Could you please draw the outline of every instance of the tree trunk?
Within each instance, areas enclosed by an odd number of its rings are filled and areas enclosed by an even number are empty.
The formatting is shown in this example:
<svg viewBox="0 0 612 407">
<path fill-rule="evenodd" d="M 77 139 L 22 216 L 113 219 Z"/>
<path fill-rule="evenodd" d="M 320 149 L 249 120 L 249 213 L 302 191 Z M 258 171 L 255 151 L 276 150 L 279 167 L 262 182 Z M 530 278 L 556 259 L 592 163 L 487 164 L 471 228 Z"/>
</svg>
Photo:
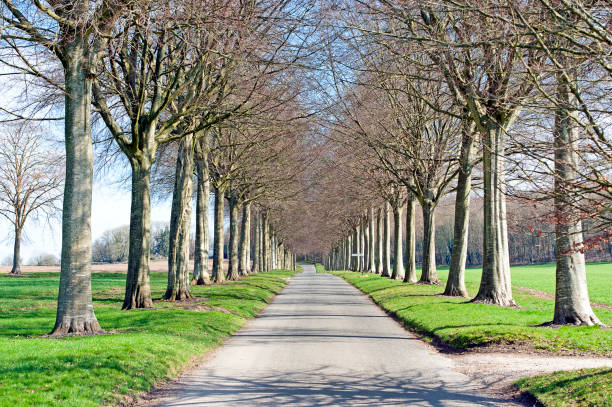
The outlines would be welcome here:
<svg viewBox="0 0 612 407">
<path fill-rule="evenodd" d="M 376 240 L 375 233 L 376 235 L 375 228 L 374 209 L 371 207 L 369 211 L 369 238 L 370 238 L 368 247 L 369 251 L 369 256 L 368 273 L 374 273 L 376 269 L 375 258 L 375 242 Z"/>
<path fill-rule="evenodd" d="M 393 270 L 391 275 L 391 279 L 398 280 L 403 280 L 405 272 L 404 268 L 403 259 L 403 247 L 402 243 L 403 239 L 402 234 L 402 218 L 403 206 L 393 207 L 394 221 L 394 255 L 395 261 Z"/>
<path fill-rule="evenodd" d="M 357 227 L 356 226 L 353 230 L 353 235 L 352 240 L 353 246 L 353 257 L 352 255 L 353 262 L 353 266 L 352 270 L 354 271 L 358 271 L 359 269 L 359 257 L 355 255 L 359 254 L 359 232 Z"/>
<path fill-rule="evenodd" d="M 460 166 L 457 179 L 457 183 L 454 216 L 454 230 L 453 243 L 447 283 L 445 288 L 444 295 L 451 296 L 458 296 L 467 297 L 468 295 L 465 285 L 465 269 L 467 256 L 469 225 L 470 198 L 472 171 L 473 165 L 472 161 L 474 141 L 472 131 L 467 129 L 463 131 L 461 151 L 459 160 Z"/>
<path fill-rule="evenodd" d="M 239 280 L 239 264 L 238 257 L 239 235 L 238 221 L 239 213 L 239 207 L 236 196 L 232 193 L 229 201 L 230 207 L 230 225 L 229 248 L 228 258 L 229 262 L 227 277 L 228 280 L 233 281 Z"/>
<path fill-rule="evenodd" d="M 169 244 L 168 269 L 168 284 L 163 299 L 173 301 L 179 301 L 194 298 L 190 290 L 189 267 L 190 225 L 192 208 L 194 159 L 193 135 L 187 135 L 180 141 L 176 166 L 175 179 L 171 212 Z"/>
<path fill-rule="evenodd" d="M 270 259 L 270 243 L 269 228 L 268 215 L 264 213 L 263 218 L 263 223 L 262 227 L 263 229 L 262 242 L 263 264 L 263 271 L 267 272 L 270 271 L 271 260 Z"/>
<path fill-rule="evenodd" d="M 18 275 L 22 274 L 21 267 L 20 249 L 21 241 L 21 227 L 16 225 L 15 230 L 14 248 L 13 257 L 13 261 L 12 268 L 9 274 Z M 15 223 L 20 223 L 17 219 Z"/>
<path fill-rule="evenodd" d="M 51 334 L 56 335 L 71 333 L 93 333 L 102 331 L 94 312 L 91 289 L 91 259 L 92 253 L 91 226 L 91 211 L 93 176 L 93 152 L 91 136 L 91 96 L 92 80 L 89 76 L 86 51 L 88 41 L 78 33 L 73 33 L 74 39 L 64 47 L 64 69 L 66 93 L 65 98 L 65 125 L 66 170 L 63 203 L 61 268 L 56 321 Z"/>
<path fill-rule="evenodd" d="M 369 247 L 370 243 L 369 226 L 369 220 L 365 217 L 363 223 L 363 232 L 364 240 L 363 238 L 364 244 L 363 248 L 364 260 L 363 271 L 365 272 L 369 272 L 369 256 L 370 252 Z"/>
<path fill-rule="evenodd" d="M 385 202 L 384 207 L 384 227 L 383 250 L 383 254 L 382 258 L 383 260 L 383 264 L 382 277 L 390 277 L 391 275 L 390 254 L 391 250 L 390 245 L 391 236 L 390 235 L 391 231 L 390 216 L 390 206 L 388 202 Z"/>
<path fill-rule="evenodd" d="M 580 219 L 572 204 L 572 199 L 576 199 L 576 192 L 572 191 L 572 186 L 579 182 L 576 171 L 577 164 L 576 153 L 578 146 L 578 133 L 575 123 L 576 110 L 575 106 L 576 102 L 569 89 L 570 85 L 560 73 L 557 77 L 557 89 L 558 107 L 555 113 L 554 144 L 555 152 L 555 195 L 554 204 L 556 221 L 555 230 L 556 254 L 556 277 L 555 304 L 553 324 L 596 325 L 601 323 L 591 308 L 587 286 L 584 254 L 579 250 L 583 243 L 582 227 Z"/>
<path fill-rule="evenodd" d="M 193 278 L 191 282 L 194 285 L 206 285 L 210 284 L 210 277 L 208 269 L 209 249 L 209 218 L 208 214 L 209 210 L 210 183 L 209 179 L 207 157 L 207 153 L 204 148 L 196 149 L 197 194 L 196 192 L 196 235 L 195 240 L 194 271 Z M 199 142 L 201 144 L 206 142 L 206 138 L 202 138 Z"/>
<path fill-rule="evenodd" d="M 261 231 L 260 222 L 260 215 L 256 212 L 254 216 L 255 224 L 255 231 L 254 240 L 255 242 L 253 250 L 253 272 L 256 273 L 261 271 L 260 264 L 260 249 L 261 251 L 260 242 L 260 235 Z"/>
<path fill-rule="evenodd" d="M 409 194 L 407 201 L 406 228 L 406 242 L 405 271 L 404 282 L 414 283 L 417 282 L 416 261 L 416 227 L 415 223 L 416 213 L 416 200 L 413 194 Z"/>
<path fill-rule="evenodd" d="M 377 212 L 377 227 L 376 250 L 376 271 L 375 269 L 376 274 L 383 274 L 383 251 L 384 241 L 383 220 L 382 209 L 378 207 Z"/>
<path fill-rule="evenodd" d="M 215 188 L 214 194 L 215 192 L 214 225 L 213 261 L 213 267 L 211 278 L 214 283 L 221 283 L 225 281 L 225 274 L 223 268 L 223 262 L 224 256 L 223 252 L 224 248 L 224 211 L 225 189 Z"/>
<path fill-rule="evenodd" d="M 153 308 L 150 287 L 150 271 L 149 267 L 150 245 L 150 180 L 151 160 L 143 156 L 140 160 L 131 159 L 132 178 L 130 218 L 128 265 L 125 294 L 122 309 L 127 310 L 138 308 Z"/>
<path fill-rule="evenodd" d="M 252 205 L 248 202 L 242 206 L 242 214 L 241 231 L 239 247 L 240 257 L 239 271 L 239 275 L 244 276 L 249 274 L 250 261 L 248 255 L 250 251 L 249 239 L 250 235 L 250 205 Z"/>
<path fill-rule="evenodd" d="M 483 161 L 484 183 L 484 202 L 483 263 L 483 271 L 479 290 L 473 301 L 505 306 L 515 305 L 512 295 L 507 230 L 505 191 L 505 129 L 492 120 L 487 131 L 483 132 Z"/>
<path fill-rule="evenodd" d="M 423 251 L 422 272 L 421 277 L 419 282 L 429 284 L 440 284 L 437 275 L 435 253 L 435 203 L 427 196 L 422 203 L 423 223 L 424 227 L 423 234 Z"/>
</svg>

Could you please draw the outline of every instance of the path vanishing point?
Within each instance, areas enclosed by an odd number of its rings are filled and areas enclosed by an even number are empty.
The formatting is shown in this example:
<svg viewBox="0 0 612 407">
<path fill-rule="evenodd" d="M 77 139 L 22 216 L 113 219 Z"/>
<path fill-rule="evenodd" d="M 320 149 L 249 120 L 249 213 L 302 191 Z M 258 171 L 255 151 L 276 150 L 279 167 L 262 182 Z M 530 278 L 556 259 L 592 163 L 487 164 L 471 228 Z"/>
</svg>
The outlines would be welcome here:
<svg viewBox="0 0 612 407">
<path fill-rule="evenodd" d="M 259 317 L 250 322 L 212 355 L 203 365 L 172 384 L 163 405 L 168 406 L 441 406 L 492 406 L 507 405 L 507 401 L 483 394 L 468 377 L 452 370 L 452 360 L 439 354 L 405 330 L 375 305 L 363 294 L 340 278 L 327 274 L 316 274 L 313 265 L 303 265 L 304 272 L 292 278 L 289 285 L 282 291 Z"/>
</svg>

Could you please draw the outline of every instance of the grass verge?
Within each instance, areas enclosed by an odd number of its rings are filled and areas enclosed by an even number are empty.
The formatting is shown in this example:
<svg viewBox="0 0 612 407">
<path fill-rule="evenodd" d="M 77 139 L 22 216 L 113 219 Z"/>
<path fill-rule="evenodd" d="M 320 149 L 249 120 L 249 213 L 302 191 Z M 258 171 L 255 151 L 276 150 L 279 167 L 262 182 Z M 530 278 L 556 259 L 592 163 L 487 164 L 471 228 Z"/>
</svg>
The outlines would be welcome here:
<svg viewBox="0 0 612 407">
<path fill-rule="evenodd" d="M 585 369 L 573 371 L 563 371 L 524 378 L 514 383 L 519 389 L 533 396 L 541 403 L 547 406 L 564 407 L 612 407 L 612 369 L 606 368 L 599 369 Z"/>
<path fill-rule="evenodd" d="M 95 311 L 101 326 L 112 334 L 87 337 L 45 338 L 40 336 L 49 333 L 55 320 L 55 304 L 59 277 L 58 273 L 35 273 L 19 278 L 0 276 L 0 400 L 0 406 L 30 405 L 41 406 L 51 405 L 80 406 L 115 405 L 124 397 L 148 390 L 157 381 L 173 377 L 193 359 L 222 344 L 224 340 L 239 329 L 246 321 L 261 312 L 267 304 L 287 283 L 285 279 L 293 275 L 293 271 L 274 271 L 249 276 L 240 281 L 216 286 L 191 287 L 198 300 L 185 303 L 156 302 L 153 310 L 121 311 L 125 274 L 94 274 L 92 280 Z M 167 273 L 152 273 L 153 298 L 159 298 L 163 294 L 167 278 Z"/>
<path fill-rule="evenodd" d="M 552 320 L 554 301 L 539 298 L 516 291 L 513 296 L 521 308 L 505 308 L 489 305 L 468 303 L 466 298 L 447 297 L 439 295 L 443 290 L 443 286 L 418 285 L 389 280 L 376 275 L 340 271 L 331 273 L 341 277 L 368 295 L 385 310 L 399 319 L 404 326 L 439 344 L 459 351 L 488 346 L 519 348 L 531 351 L 543 351 L 560 354 L 593 354 L 605 356 L 612 356 L 612 337 L 611 330 L 598 327 L 562 327 L 557 329 L 536 327 L 540 324 Z M 598 309 L 596 313 L 602 322 L 607 325 L 612 324 L 612 310 Z M 471 296 L 477 292 L 479 281 L 466 278 L 466 286 Z M 443 281 L 445 278 L 444 273 L 440 273 Z"/>
</svg>

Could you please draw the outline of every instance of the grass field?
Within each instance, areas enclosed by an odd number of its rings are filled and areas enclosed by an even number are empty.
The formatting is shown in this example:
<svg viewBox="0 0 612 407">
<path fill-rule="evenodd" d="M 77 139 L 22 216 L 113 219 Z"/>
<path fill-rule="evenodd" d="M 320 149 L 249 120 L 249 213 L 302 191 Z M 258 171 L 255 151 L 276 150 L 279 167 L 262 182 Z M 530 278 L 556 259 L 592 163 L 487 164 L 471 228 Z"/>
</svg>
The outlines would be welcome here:
<svg viewBox="0 0 612 407">
<path fill-rule="evenodd" d="M 464 349 L 494 345 L 508 345 L 562 354 L 587 353 L 612 356 L 612 334 L 610 330 L 597 327 L 564 327 L 557 329 L 536 327 L 552 319 L 554 304 L 552 300 L 537 298 L 519 290 L 514 290 L 514 298 L 521 308 L 504 308 L 488 305 L 466 303 L 466 299 L 439 296 L 444 287 L 407 284 L 382 278 L 377 275 L 365 275 L 349 272 L 332 272 L 342 277 L 370 296 L 386 310 L 396 315 L 406 327 L 434 340 L 456 349 Z M 532 266 L 513 268 L 513 276 L 517 275 L 521 285 L 545 291 L 554 265 L 537 267 Z M 611 299 L 605 296 L 611 280 L 612 272 L 597 264 L 594 271 L 589 264 L 588 273 L 592 292 L 599 302 L 609 303 Z M 472 269 L 466 273 L 466 285 L 470 295 L 475 295 L 479 286 L 480 270 Z M 612 325 L 612 310 L 598 308 L 594 311 L 604 324 Z M 447 270 L 440 270 L 439 275 L 444 284 L 447 276 Z"/>
<path fill-rule="evenodd" d="M 521 379 L 516 384 L 520 390 L 528 392 L 534 396 L 543 404 L 547 406 L 564 407 L 612 407 L 612 369 L 606 368 L 598 369 L 585 369 L 573 371 L 563 371 Z"/>
<path fill-rule="evenodd" d="M 0 406 L 45 405 L 88 406 L 117 403 L 124 397 L 148 390 L 156 381 L 174 376 L 194 358 L 221 344 L 226 338 L 241 327 L 247 319 L 257 315 L 286 284 L 285 278 L 294 274 L 288 271 L 276 271 L 249 276 L 238 282 L 206 287 L 192 287 L 198 301 L 182 304 L 156 302 L 156 310 L 120 311 L 126 274 L 96 273 L 91 278 L 96 315 L 102 327 L 111 333 L 107 335 L 53 339 L 40 337 L 50 332 L 54 324 L 59 277 L 58 273 L 35 273 L 20 277 L 0 276 L 0 383 Z M 152 273 L 153 298 L 160 298 L 166 288 L 167 273 Z"/>
</svg>

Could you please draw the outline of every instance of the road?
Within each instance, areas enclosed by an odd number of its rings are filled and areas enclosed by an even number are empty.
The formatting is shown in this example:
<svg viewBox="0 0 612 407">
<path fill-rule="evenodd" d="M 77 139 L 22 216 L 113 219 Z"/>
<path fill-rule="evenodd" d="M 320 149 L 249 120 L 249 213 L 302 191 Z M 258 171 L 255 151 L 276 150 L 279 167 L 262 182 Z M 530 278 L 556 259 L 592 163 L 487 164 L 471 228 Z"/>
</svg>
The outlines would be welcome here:
<svg viewBox="0 0 612 407">
<path fill-rule="evenodd" d="M 468 377 L 452 370 L 452 361 L 418 340 L 390 318 L 359 291 L 338 277 L 326 274 L 316 274 L 313 265 L 304 265 L 304 272 L 292 278 L 290 284 L 278 295 L 261 316 L 250 322 L 224 345 L 200 368 L 184 376 L 167 390 L 171 396 L 164 401 L 166 406 L 340 406 L 490 406 L 505 405 L 502 401 L 480 393 Z"/>
</svg>

